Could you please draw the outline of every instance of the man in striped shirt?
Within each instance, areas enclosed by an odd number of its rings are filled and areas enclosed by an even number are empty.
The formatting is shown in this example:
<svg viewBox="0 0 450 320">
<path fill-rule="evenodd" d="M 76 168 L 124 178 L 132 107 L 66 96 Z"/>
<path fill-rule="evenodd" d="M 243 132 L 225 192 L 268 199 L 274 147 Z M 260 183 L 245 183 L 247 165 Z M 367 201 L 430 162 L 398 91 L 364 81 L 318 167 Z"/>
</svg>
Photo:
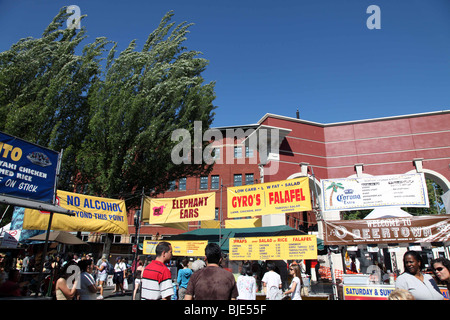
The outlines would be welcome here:
<svg viewBox="0 0 450 320">
<path fill-rule="evenodd" d="M 169 300 L 174 293 L 172 283 L 171 272 L 165 265 L 165 263 L 169 262 L 172 257 L 172 248 L 170 243 L 162 241 L 156 247 L 156 259 L 151 262 L 144 270 L 142 278 L 141 300 Z"/>
</svg>

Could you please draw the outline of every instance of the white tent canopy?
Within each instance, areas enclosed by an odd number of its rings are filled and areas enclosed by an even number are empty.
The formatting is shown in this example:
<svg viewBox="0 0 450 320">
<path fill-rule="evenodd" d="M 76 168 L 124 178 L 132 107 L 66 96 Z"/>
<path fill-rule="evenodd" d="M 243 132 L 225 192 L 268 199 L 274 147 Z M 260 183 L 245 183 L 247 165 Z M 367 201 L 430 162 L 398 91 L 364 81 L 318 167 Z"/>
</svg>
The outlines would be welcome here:
<svg viewBox="0 0 450 320">
<path fill-rule="evenodd" d="M 372 219 L 391 218 L 408 217 L 412 217 L 412 215 L 398 207 L 378 207 L 380 208 L 376 208 L 365 217 L 364 219 Z"/>
</svg>

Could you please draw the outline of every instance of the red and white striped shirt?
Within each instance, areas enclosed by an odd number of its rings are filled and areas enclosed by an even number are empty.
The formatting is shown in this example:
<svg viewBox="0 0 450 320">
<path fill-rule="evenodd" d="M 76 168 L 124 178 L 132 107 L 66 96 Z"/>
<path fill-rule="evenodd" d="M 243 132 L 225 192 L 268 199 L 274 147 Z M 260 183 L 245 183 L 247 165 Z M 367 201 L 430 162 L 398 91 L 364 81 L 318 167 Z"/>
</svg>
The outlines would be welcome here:
<svg viewBox="0 0 450 320">
<path fill-rule="evenodd" d="M 141 282 L 142 286 L 141 293 L 141 300 L 158 300 L 170 297 L 174 294 L 172 283 L 171 274 L 170 270 L 162 263 L 154 259 L 144 270 Z"/>
</svg>

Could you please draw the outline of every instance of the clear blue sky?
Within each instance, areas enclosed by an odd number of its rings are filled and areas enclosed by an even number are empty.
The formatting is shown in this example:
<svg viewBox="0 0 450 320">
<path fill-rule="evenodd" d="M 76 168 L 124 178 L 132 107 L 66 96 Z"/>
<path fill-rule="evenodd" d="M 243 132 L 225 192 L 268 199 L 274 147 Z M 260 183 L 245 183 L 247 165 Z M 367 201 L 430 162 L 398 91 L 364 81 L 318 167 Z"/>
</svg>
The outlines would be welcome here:
<svg viewBox="0 0 450 320">
<path fill-rule="evenodd" d="M 165 13 L 174 9 L 174 22 L 194 22 L 187 44 L 189 49 L 201 51 L 210 64 L 203 76 L 208 81 L 216 81 L 217 106 L 214 127 L 255 123 L 267 112 L 294 117 L 298 107 L 302 119 L 323 123 L 337 122 L 445 110 L 450 109 L 450 0 L 294 0 L 280 1 L 258 0 L 225 1 L 189 0 L 143 1 L 85 0 L 0 0 L 0 51 L 6 50 L 14 43 L 27 36 L 39 37 L 61 7 L 76 4 L 87 17 L 82 21 L 91 42 L 100 35 L 117 42 L 121 51 L 135 38 L 141 46 Z M 373 3 L 381 8 L 381 29 L 368 30 L 365 22 L 371 15 L 365 11 Z"/>
</svg>

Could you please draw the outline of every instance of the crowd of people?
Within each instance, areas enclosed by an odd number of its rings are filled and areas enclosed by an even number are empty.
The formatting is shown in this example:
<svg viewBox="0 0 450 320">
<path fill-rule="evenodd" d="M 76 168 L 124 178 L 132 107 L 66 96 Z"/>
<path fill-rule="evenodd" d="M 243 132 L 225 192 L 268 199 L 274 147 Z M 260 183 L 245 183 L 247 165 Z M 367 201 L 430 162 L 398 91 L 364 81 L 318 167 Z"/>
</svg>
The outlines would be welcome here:
<svg viewBox="0 0 450 320">
<path fill-rule="evenodd" d="M 257 272 L 262 276 L 256 276 L 255 265 L 248 261 L 243 261 L 239 268 L 240 274 L 237 278 L 229 271 L 222 267 L 224 255 L 217 244 L 211 243 L 206 246 L 204 260 L 191 261 L 184 257 L 177 268 L 169 268 L 168 264 L 172 261 L 172 248 L 170 243 L 162 241 L 156 246 L 156 256 L 154 260 L 137 261 L 136 265 L 126 258 L 118 257 L 112 265 L 104 254 L 95 264 L 90 254 L 81 255 L 73 254 L 49 256 L 44 263 L 46 277 L 41 292 L 51 292 L 55 300 L 84 300 L 103 299 L 104 289 L 107 283 L 108 276 L 112 276 L 115 287 L 113 293 L 117 295 L 124 295 L 129 283 L 134 283 L 133 300 L 137 299 L 138 295 L 141 300 L 237 300 L 256 300 L 257 292 L 264 292 L 266 300 L 301 300 L 307 289 L 303 280 L 301 264 L 293 263 L 287 269 L 291 280 L 289 287 L 283 285 L 279 271 L 274 263 L 268 262 L 264 269 Z M 409 251 L 403 256 L 404 272 L 396 279 L 395 288 L 389 296 L 389 300 L 440 300 L 444 299 L 436 283 L 445 284 L 450 290 L 450 260 L 441 257 L 431 261 L 432 276 L 424 272 L 424 265 L 419 252 Z M 29 256 L 22 259 L 18 259 L 14 267 L 8 270 L 0 269 L 0 297 L 13 296 L 24 296 L 30 284 L 26 282 L 19 282 L 20 274 L 34 271 L 34 256 Z M 4 265 L 5 257 L 0 255 L 0 265 Z"/>
<path fill-rule="evenodd" d="M 181 261 L 181 265 L 176 278 L 176 283 L 174 287 L 170 270 L 166 265 L 172 259 L 172 249 L 169 242 L 160 242 L 156 248 L 156 259 L 143 269 L 141 283 L 141 300 L 169 300 L 175 297 L 179 300 L 256 300 L 256 294 L 258 290 L 258 285 L 252 264 L 248 261 L 242 262 L 240 275 L 236 279 L 232 273 L 222 267 L 223 254 L 219 246 L 212 242 L 205 247 L 205 259 L 194 261 L 189 267 L 189 260 L 186 258 Z M 301 300 L 301 292 L 303 285 L 300 264 L 291 264 L 289 269 L 292 280 L 288 290 L 282 292 L 282 283 L 280 274 L 276 272 L 276 267 L 274 263 L 267 263 L 267 270 L 262 278 L 261 283 L 267 299 L 272 300 L 288 299 Z"/>
<path fill-rule="evenodd" d="M 67 276 L 66 272 L 69 267 L 75 265 L 83 282 L 79 281 L 84 286 L 80 290 L 85 290 L 84 285 L 89 278 L 88 274 L 92 273 L 89 262 L 92 261 L 92 255 L 88 254 L 80 256 L 76 254 L 69 253 L 65 254 L 51 255 L 47 256 L 43 264 L 42 270 L 43 278 L 39 280 L 39 260 L 37 263 L 34 255 L 26 255 L 26 256 L 8 260 L 6 255 L 0 259 L 0 297 L 19 297 L 39 293 L 45 294 L 52 293 L 55 295 L 55 289 L 57 284 L 61 285 L 61 281 L 58 282 L 59 279 Z M 77 291 L 83 295 L 84 291 Z M 75 296 L 75 293 L 68 295 Z"/>
</svg>

